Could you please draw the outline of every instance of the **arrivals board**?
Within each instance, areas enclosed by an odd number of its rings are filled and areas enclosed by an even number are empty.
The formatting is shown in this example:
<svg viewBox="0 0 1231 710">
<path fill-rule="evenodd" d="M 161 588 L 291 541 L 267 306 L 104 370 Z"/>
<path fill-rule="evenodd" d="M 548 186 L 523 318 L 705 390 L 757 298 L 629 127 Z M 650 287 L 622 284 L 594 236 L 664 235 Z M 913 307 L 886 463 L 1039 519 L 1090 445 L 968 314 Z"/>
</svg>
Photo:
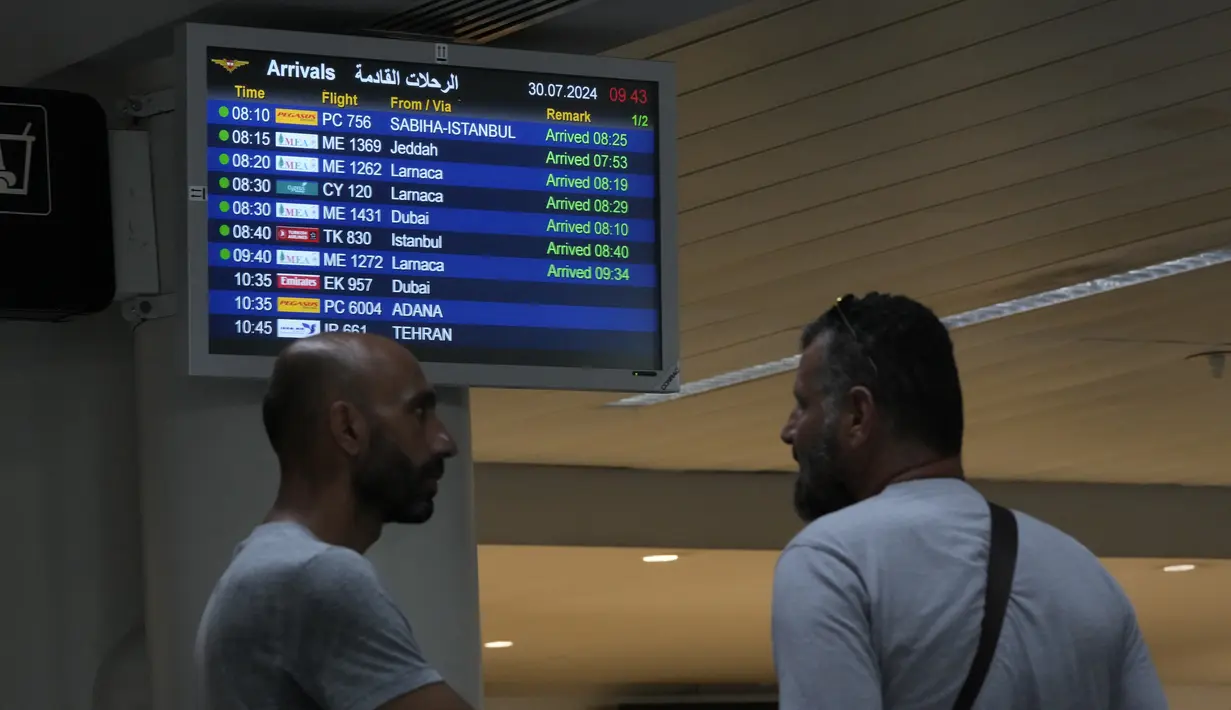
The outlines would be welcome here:
<svg viewBox="0 0 1231 710">
<path fill-rule="evenodd" d="M 182 109 L 186 120 L 191 373 L 259 377 L 288 342 L 322 332 L 367 332 L 391 337 L 411 349 L 440 384 L 668 392 L 677 388 L 673 82 L 669 64 L 426 43 L 189 25 L 181 45 L 187 76 Z"/>
</svg>

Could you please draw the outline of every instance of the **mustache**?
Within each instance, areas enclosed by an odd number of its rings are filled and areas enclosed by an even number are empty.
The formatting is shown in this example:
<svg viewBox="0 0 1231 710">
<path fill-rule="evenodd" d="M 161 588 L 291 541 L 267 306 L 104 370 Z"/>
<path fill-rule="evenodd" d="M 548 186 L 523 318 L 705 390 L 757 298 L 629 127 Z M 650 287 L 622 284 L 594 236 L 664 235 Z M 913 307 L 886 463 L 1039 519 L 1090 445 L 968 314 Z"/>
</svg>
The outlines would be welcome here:
<svg viewBox="0 0 1231 710">
<path fill-rule="evenodd" d="M 430 477 L 437 480 L 443 477 L 445 470 L 445 459 L 441 457 L 435 457 L 422 468 L 423 472 Z"/>
</svg>

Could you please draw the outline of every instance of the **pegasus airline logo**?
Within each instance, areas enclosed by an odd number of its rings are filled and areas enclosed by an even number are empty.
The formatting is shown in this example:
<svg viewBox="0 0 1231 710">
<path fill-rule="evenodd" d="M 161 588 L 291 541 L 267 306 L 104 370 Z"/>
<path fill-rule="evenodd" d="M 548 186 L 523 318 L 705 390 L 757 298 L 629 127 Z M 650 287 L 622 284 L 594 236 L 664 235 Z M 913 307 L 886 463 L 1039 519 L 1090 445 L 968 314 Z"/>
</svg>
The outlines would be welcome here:
<svg viewBox="0 0 1231 710">
<path fill-rule="evenodd" d="M 237 69 L 241 68 L 249 64 L 249 61 L 242 60 L 220 59 L 212 59 L 211 61 L 225 69 L 228 73 L 232 73 Z"/>
</svg>

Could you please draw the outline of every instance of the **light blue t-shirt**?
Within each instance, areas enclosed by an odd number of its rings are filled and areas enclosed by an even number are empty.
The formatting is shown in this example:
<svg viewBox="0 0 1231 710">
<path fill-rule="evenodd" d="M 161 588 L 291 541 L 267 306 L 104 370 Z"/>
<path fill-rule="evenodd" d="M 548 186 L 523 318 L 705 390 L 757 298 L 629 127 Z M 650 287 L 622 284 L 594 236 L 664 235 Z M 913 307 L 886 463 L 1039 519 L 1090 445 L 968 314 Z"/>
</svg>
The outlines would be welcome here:
<svg viewBox="0 0 1231 710">
<path fill-rule="evenodd" d="M 781 710 L 951 710 L 973 660 L 983 614 L 990 521 L 985 499 L 963 480 L 919 480 L 893 485 L 880 495 L 812 522 L 787 546 L 779 560 L 774 579 L 772 632 Z M 1011 596 L 994 660 L 975 707 L 980 710 L 1166 710 L 1167 703 L 1128 599 L 1094 555 L 1065 533 L 1018 512 L 1019 550 Z"/>
</svg>

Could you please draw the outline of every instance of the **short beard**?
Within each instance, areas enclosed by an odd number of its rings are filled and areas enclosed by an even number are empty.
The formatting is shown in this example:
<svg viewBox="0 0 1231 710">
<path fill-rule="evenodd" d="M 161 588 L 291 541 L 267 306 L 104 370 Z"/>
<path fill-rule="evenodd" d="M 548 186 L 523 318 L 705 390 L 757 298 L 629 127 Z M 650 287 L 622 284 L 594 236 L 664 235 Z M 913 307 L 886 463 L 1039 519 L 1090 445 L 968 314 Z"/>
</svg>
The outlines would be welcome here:
<svg viewBox="0 0 1231 710">
<path fill-rule="evenodd" d="M 804 453 L 799 463 L 799 470 L 794 489 L 794 507 L 797 514 L 803 521 L 810 522 L 854 504 L 858 500 L 848 491 L 849 472 L 845 464 L 839 460 L 837 424 L 839 420 L 835 408 L 827 407 L 831 413 L 823 424 L 819 444 L 812 450 Z"/>
<path fill-rule="evenodd" d="M 409 524 L 426 523 L 434 514 L 434 500 L 421 489 L 429 474 L 426 468 L 417 466 L 383 434 L 374 431 L 368 452 L 360 461 L 354 476 L 354 491 L 361 508 L 375 513 L 382 523 Z"/>
</svg>

